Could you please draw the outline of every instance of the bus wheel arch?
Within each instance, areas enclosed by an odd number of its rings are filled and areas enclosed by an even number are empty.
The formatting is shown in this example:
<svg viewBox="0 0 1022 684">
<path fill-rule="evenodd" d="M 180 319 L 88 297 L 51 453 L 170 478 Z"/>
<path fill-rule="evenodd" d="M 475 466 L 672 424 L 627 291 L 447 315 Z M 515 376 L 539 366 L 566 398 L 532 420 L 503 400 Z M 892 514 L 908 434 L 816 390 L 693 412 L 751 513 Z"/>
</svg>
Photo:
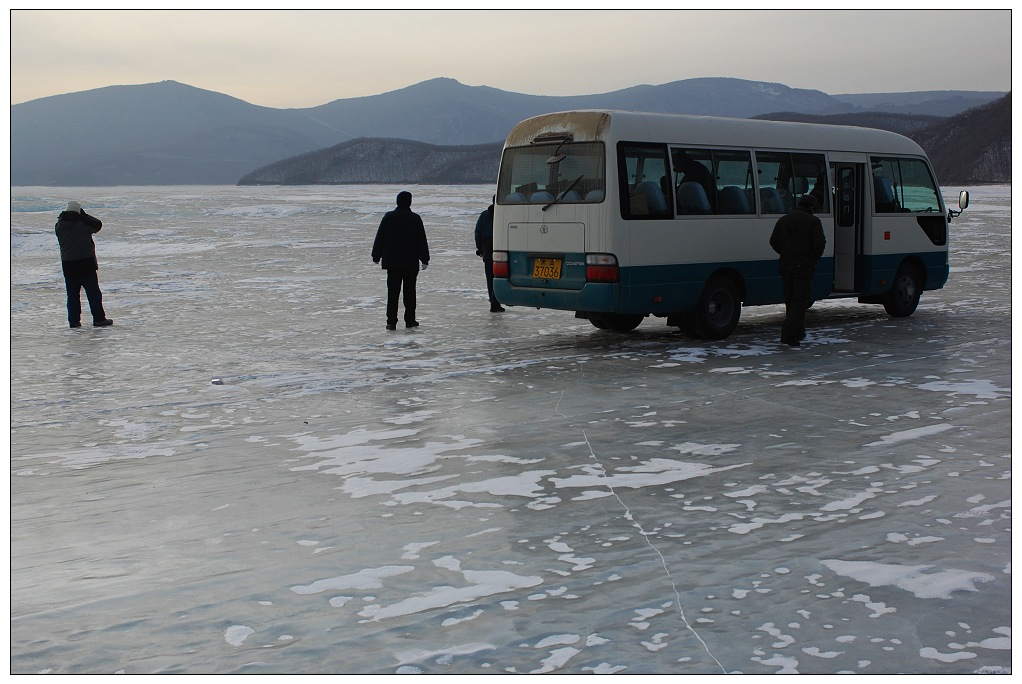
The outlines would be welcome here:
<svg viewBox="0 0 1022 684">
<path fill-rule="evenodd" d="M 922 265 L 913 260 L 906 260 L 899 267 L 889 292 L 883 299 L 882 303 L 887 313 L 893 317 L 908 317 L 916 310 L 925 284 Z"/>
<path fill-rule="evenodd" d="M 702 294 L 693 313 L 693 323 L 695 331 L 699 337 L 716 340 L 725 339 L 734 331 L 739 321 L 744 296 L 740 278 L 735 274 L 724 271 L 713 274 L 707 281 Z"/>
</svg>

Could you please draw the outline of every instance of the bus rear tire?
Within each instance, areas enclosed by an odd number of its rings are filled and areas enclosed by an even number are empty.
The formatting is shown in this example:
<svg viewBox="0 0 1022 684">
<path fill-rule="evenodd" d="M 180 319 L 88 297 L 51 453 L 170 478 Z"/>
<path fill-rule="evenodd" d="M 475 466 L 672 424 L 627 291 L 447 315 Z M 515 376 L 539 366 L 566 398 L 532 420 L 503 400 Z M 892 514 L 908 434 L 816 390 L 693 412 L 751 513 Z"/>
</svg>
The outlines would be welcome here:
<svg viewBox="0 0 1022 684">
<path fill-rule="evenodd" d="M 917 308 L 922 291 L 922 282 L 917 270 L 913 266 L 903 265 L 898 271 L 890 291 L 884 300 L 883 305 L 888 314 L 893 317 L 906 317 L 911 315 Z"/>
<path fill-rule="evenodd" d="M 702 338 L 716 340 L 724 339 L 731 335 L 738 324 L 741 312 L 741 298 L 739 290 L 731 278 L 721 275 L 710 277 L 705 287 L 694 314 L 693 318 L 695 332 Z"/>
<path fill-rule="evenodd" d="M 630 332 L 639 326 L 644 319 L 646 315 L 638 314 L 629 315 L 610 313 L 595 315 L 591 315 L 589 321 L 596 327 L 600 329 L 611 330 L 617 332 Z"/>
</svg>

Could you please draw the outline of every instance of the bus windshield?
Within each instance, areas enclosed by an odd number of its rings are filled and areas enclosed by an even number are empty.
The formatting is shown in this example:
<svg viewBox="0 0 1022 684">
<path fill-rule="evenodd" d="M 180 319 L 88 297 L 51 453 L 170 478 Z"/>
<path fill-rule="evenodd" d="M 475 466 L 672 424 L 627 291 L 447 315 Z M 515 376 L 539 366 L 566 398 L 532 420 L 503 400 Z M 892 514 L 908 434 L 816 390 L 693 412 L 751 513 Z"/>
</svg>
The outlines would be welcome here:
<svg viewBox="0 0 1022 684">
<path fill-rule="evenodd" d="M 497 190 L 497 204 L 537 204 L 546 205 L 554 202 L 561 204 L 602 202 L 605 196 L 605 157 L 604 144 L 597 142 L 574 142 L 553 141 L 529 146 L 505 149 L 501 164 Z"/>
</svg>

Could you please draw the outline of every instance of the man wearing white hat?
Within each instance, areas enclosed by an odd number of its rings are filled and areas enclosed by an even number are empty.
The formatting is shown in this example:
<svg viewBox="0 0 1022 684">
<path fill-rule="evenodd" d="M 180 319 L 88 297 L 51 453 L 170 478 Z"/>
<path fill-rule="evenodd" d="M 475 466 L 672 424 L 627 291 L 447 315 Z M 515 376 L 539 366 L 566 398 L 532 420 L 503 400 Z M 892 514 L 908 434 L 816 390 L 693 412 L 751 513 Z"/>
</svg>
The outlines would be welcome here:
<svg viewBox="0 0 1022 684">
<path fill-rule="evenodd" d="M 69 201 L 65 210 L 61 212 L 55 225 L 55 230 L 60 247 L 62 267 L 67 293 L 67 303 L 68 321 L 71 328 L 81 328 L 81 305 L 80 292 L 84 287 L 92 315 L 94 327 L 112 326 L 113 321 L 107 318 L 103 307 L 102 296 L 98 279 L 98 262 L 96 256 L 95 246 L 92 236 L 102 228 L 102 221 L 87 214 L 77 201 Z"/>
</svg>

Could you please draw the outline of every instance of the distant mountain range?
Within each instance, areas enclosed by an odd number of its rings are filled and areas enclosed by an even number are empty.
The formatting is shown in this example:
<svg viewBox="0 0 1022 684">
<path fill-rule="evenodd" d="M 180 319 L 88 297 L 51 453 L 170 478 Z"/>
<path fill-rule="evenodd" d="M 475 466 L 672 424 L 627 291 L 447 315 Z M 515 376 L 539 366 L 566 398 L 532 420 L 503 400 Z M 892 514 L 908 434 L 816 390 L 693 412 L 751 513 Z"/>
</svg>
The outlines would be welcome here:
<svg viewBox="0 0 1022 684">
<path fill-rule="evenodd" d="M 359 138 L 322 150 L 285 159 L 257 169 L 240 180 L 239 185 L 362 184 L 367 183 L 494 184 L 503 143 L 469 146 L 441 146 L 401 139 Z M 939 181 L 943 183 L 1011 183 L 1011 107 L 1010 93 L 998 100 L 948 118 L 875 112 L 825 115 L 807 115 L 789 112 L 763 115 L 753 118 L 868 127 L 892 131 L 915 139 L 930 157 Z"/>
<path fill-rule="evenodd" d="M 926 150 L 938 179 L 944 184 L 999 183 L 1011 183 L 1011 144 L 1012 132 L 1011 93 L 993 102 L 967 110 L 940 123 L 923 129 L 910 136 Z"/>
<path fill-rule="evenodd" d="M 788 113 L 764 115 L 756 118 L 776 120 L 860 126 L 892 131 L 915 140 L 927 153 L 940 183 L 1011 183 L 1011 92 L 995 101 L 969 109 L 950 117 L 921 116 L 875 112 L 870 113 L 816 116 Z"/>
<path fill-rule="evenodd" d="M 359 138 L 326 149 L 285 159 L 260 168 L 241 178 L 238 185 L 292 185 L 402 183 L 441 185 L 495 183 L 503 142 L 469 146 L 441 146 L 409 140 L 372 138 Z"/>
<path fill-rule="evenodd" d="M 176 184 L 233 184 L 257 169 L 281 160 L 338 146 L 356 139 L 400 139 L 444 147 L 466 147 L 498 144 L 518 121 L 537 114 L 570 109 L 621 109 L 748 118 L 772 112 L 791 111 L 812 116 L 861 113 L 883 103 L 908 116 L 948 116 L 995 100 L 1005 93 L 958 91 L 831 96 L 816 90 L 794 89 L 781 84 L 723 78 L 690 79 L 656 86 L 641 85 L 605 94 L 557 97 L 516 94 L 484 86 L 470 87 L 443 77 L 377 96 L 336 100 L 314 108 L 279 109 L 256 106 L 235 98 L 171 81 L 136 86 L 116 86 L 38 99 L 11 107 L 11 185 L 90 186 Z M 431 162 L 422 167 L 442 176 L 456 171 L 430 167 Z"/>
</svg>

